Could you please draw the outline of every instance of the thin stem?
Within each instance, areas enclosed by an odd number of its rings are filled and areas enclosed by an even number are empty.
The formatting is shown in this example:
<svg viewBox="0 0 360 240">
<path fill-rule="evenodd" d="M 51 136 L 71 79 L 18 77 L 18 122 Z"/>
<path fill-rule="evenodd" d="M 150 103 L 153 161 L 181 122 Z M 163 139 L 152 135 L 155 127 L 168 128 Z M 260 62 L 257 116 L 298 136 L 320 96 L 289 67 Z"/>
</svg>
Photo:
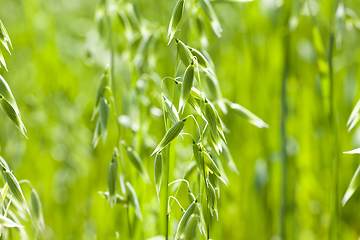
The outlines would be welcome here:
<svg viewBox="0 0 360 240">
<path fill-rule="evenodd" d="M 184 179 L 190 165 L 191 161 L 192 158 L 191 157 L 188 165 L 186 169 L 182 178 L 183 179 L 180 179 L 176 180 L 169 184 L 169 185 L 176 182 L 181 181 L 185 181 L 187 183 L 188 187 L 189 191 L 190 190 L 190 186 L 189 182 L 185 179 Z M 176 197 L 179 191 L 180 187 L 178 187 L 175 193 L 175 197 Z M 172 207 L 173 201 L 170 205 L 170 209 Z"/>
<path fill-rule="evenodd" d="M 194 142 L 194 137 L 189 133 L 183 132 L 179 134 L 182 134 L 180 135 L 190 136 Z"/>
<path fill-rule="evenodd" d="M 208 205 L 207 207 L 207 218 L 208 222 L 207 227 L 207 239 L 209 240 L 210 238 L 210 220 L 211 222 L 210 215 L 210 211 Z M 207 200 L 208 202 L 208 199 Z"/>
<path fill-rule="evenodd" d="M 290 38 L 289 34 L 286 34 L 283 39 L 284 51 L 284 65 L 282 81 L 281 88 L 281 107 L 280 136 L 282 145 L 281 148 L 282 162 L 281 160 L 282 165 L 282 169 L 281 174 L 282 178 L 281 189 L 281 195 L 280 218 L 280 236 L 282 240 L 286 239 L 285 229 L 286 227 L 286 208 L 287 196 L 286 198 L 287 192 L 287 160 L 288 160 L 286 148 L 287 144 L 286 133 L 287 106 L 286 90 L 289 66 L 289 59 L 290 61 L 289 52 L 289 44 Z"/>
<path fill-rule="evenodd" d="M 174 78 L 170 77 L 164 77 L 161 81 L 161 84 L 160 88 L 162 89 L 160 89 L 163 94 L 163 92 L 162 88 L 164 80 L 169 79 L 173 80 L 176 84 L 177 79 L 180 79 L 181 77 Z"/>
<path fill-rule="evenodd" d="M 106 0 L 105 3 L 105 14 L 107 19 L 108 31 L 108 40 L 110 48 L 110 72 L 111 90 L 113 106 L 114 115 L 114 119 L 116 123 L 118 132 L 117 135 L 117 139 L 116 144 L 120 153 L 121 164 L 123 169 L 125 169 L 124 151 L 120 144 L 120 140 L 122 139 L 122 135 L 120 122 L 118 120 L 119 114 L 118 116 L 117 96 L 117 92 L 114 70 L 115 61 L 115 57 L 114 46 L 112 36 L 112 27 L 110 15 L 108 13 L 108 1 Z M 131 225 L 129 211 L 129 205 L 128 203 L 126 208 L 128 223 L 129 235 L 129 239 L 133 238 L 132 237 Z"/>
<path fill-rule="evenodd" d="M 169 227 L 169 219 L 168 204 L 168 200 L 167 202 L 168 196 L 168 192 L 169 186 L 168 188 L 169 178 L 170 166 L 169 162 L 170 158 L 170 143 L 169 145 L 165 150 L 166 154 L 163 154 L 167 156 L 166 157 L 164 163 L 165 161 L 165 198 L 166 196 L 165 202 L 166 200 L 165 207 L 165 223 L 166 221 L 165 228 L 165 240 L 168 240 L 169 238 L 169 231 L 168 233 Z"/>
<path fill-rule="evenodd" d="M 5 217 L 7 217 L 9 210 L 12 199 L 12 195 L 10 195 L 9 201 L 7 206 L 3 215 Z M 2 225 L 4 224 L 0 225 L 0 236 L 2 236 L 2 232 L 4 225 Z"/>
<path fill-rule="evenodd" d="M 20 179 L 19 184 L 26 183 L 30 186 L 31 190 L 33 187 L 30 181 L 26 179 L 22 179 L 24 180 L 21 180 Z"/>
<path fill-rule="evenodd" d="M 109 15 L 107 10 L 108 6 L 107 5 L 108 1 L 106 1 L 105 13 L 107 18 L 108 31 L 109 31 L 108 35 L 108 39 L 110 48 L 110 67 L 111 81 L 113 93 L 115 99 L 115 101 L 117 97 L 116 90 L 116 83 L 114 79 L 114 62 L 115 64 L 114 55 L 114 47 L 112 37 L 112 30 L 111 19 Z"/>
<path fill-rule="evenodd" d="M 129 207 L 129 201 L 126 208 L 127 220 L 128 224 L 129 238 L 131 240 L 132 238 L 131 224 L 130 220 Z"/>
<path fill-rule="evenodd" d="M 173 199 L 177 202 L 181 209 L 184 214 L 185 210 L 179 202 L 174 196 L 169 196 L 168 202 L 169 201 L 171 200 L 169 199 Z M 172 210 L 168 209 L 169 212 Z M 169 206 L 169 203 L 168 204 Z"/>
<path fill-rule="evenodd" d="M 332 150 L 333 160 L 333 179 L 334 203 L 333 208 L 334 206 L 333 219 L 333 229 L 334 234 L 333 239 L 339 239 L 339 213 L 340 209 L 339 196 L 339 186 L 338 182 L 339 176 L 339 172 L 338 168 L 339 164 L 337 146 L 337 132 L 334 114 L 334 107 L 333 78 L 332 61 L 332 57 L 334 38 L 334 34 L 331 32 L 329 42 L 329 57 L 328 61 L 329 67 L 330 91 L 330 113 L 329 117 L 331 141 L 333 152 Z"/>
<path fill-rule="evenodd" d="M 164 154 L 163 156 L 164 158 L 164 168 L 165 192 L 163 199 L 164 205 L 165 223 L 165 240 L 168 240 L 169 238 L 169 219 L 168 204 L 169 188 L 168 186 L 169 182 L 170 162 L 170 150 L 171 144 L 170 144 L 163 150 Z M 164 113 L 165 130 L 167 131 L 169 129 L 169 125 L 165 115 Z"/>
<path fill-rule="evenodd" d="M 339 219 L 340 213 L 339 190 L 339 164 L 338 145 L 338 141 L 336 121 L 334 113 L 334 97 L 335 99 L 334 92 L 333 67 L 332 56 L 333 58 L 334 40 L 334 17 L 336 9 L 338 5 L 339 1 L 334 1 L 333 10 L 331 15 L 332 15 L 330 26 L 329 38 L 328 61 L 329 71 L 330 93 L 329 126 L 330 124 L 330 134 L 332 149 L 332 155 L 333 159 L 332 163 L 333 185 L 333 192 L 334 196 L 333 211 L 332 228 L 329 228 L 332 230 L 331 239 L 335 239 L 335 240 L 339 239 L 340 235 Z"/>
<path fill-rule="evenodd" d="M 121 126 L 118 120 L 118 116 L 119 116 L 117 111 L 118 109 L 117 103 L 118 99 L 117 98 L 116 83 L 114 75 L 115 56 L 114 47 L 112 36 L 112 28 L 111 19 L 109 15 L 107 10 L 108 6 L 108 0 L 104 3 L 106 4 L 105 9 L 105 14 L 107 19 L 108 31 L 108 40 L 110 48 L 110 73 L 111 89 L 111 93 L 114 99 L 113 100 L 113 107 L 115 120 L 117 127 L 118 130 L 117 141 L 118 148 L 121 148 L 119 143 L 121 139 Z M 119 149 L 120 153 L 121 159 L 123 159 L 123 150 Z M 125 167 L 123 161 L 122 162 L 123 167 Z"/>
<path fill-rule="evenodd" d="M 205 198 L 205 200 L 207 200 L 206 196 L 202 193 L 198 193 L 198 196 L 197 194 L 196 199 L 198 199 L 200 195 L 201 196 Z"/>
<path fill-rule="evenodd" d="M 168 186 L 169 186 L 175 183 L 180 182 L 186 182 L 189 189 L 190 189 L 190 185 L 188 181 L 186 179 L 182 178 L 183 179 L 178 179 L 168 184 Z"/>
</svg>

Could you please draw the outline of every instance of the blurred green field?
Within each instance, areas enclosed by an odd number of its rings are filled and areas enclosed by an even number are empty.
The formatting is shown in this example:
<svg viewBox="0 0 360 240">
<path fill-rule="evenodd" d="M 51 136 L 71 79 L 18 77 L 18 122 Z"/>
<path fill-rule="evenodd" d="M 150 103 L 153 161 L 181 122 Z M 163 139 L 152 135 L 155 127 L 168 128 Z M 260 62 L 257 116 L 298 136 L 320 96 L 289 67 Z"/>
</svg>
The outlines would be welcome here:
<svg viewBox="0 0 360 240">
<path fill-rule="evenodd" d="M 283 143 L 281 137 L 282 115 L 282 85 L 284 70 L 288 70 L 285 93 L 287 103 L 286 128 L 286 143 L 287 166 L 284 239 L 314 240 L 319 239 L 359 239 L 360 235 L 360 192 L 356 192 L 343 208 L 341 200 L 359 164 L 359 156 L 342 154 L 360 146 L 360 129 L 357 125 L 349 133 L 346 123 L 360 96 L 358 89 L 360 37 L 360 19 L 351 19 L 347 15 L 342 34 L 341 45 L 337 44 L 339 32 L 334 15 L 340 1 L 360 17 L 360 0 L 329 1 L 311 0 L 310 9 L 304 1 L 256 0 L 252 2 L 240 3 L 213 2 L 213 6 L 223 29 L 222 37 L 218 38 L 207 23 L 206 30 L 209 43 L 208 52 L 214 62 L 223 97 L 242 105 L 266 122 L 271 127 L 259 129 L 231 111 L 220 115 L 230 132 L 226 134 L 227 142 L 240 174 L 236 174 L 225 167 L 229 186 L 222 185 L 219 201 L 219 221 L 211 221 L 211 239 L 235 239 L 242 240 L 281 239 L 281 214 Z M 102 139 L 94 150 L 92 142 L 96 122 L 91 120 L 98 81 L 106 65 L 110 63 L 110 47 L 105 37 L 101 36 L 94 16 L 100 3 L 96 0 L 86 1 L 0 0 L 0 19 L 6 27 L 12 42 L 11 56 L 2 48 L 9 72 L 0 68 L 0 73 L 10 85 L 20 110 L 22 119 L 28 131 L 26 140 L 2 111 L 0 115 L 0 155 L 6 159 L 17 178 L 30 180 L 41 198 L 46 228 L 41 239 L 116 239 L 116 231 L 120 235 L 119 239 L 129 239 L 127 227 L 126 209 L 120 206 L 111 207 L 97 192 L 107 190 L 107 173 L 113 150 L 117 143 L 116 122 L 110 117 L 106 144 Z M 135 54 L 139 43 L 129 44 L 119 18 L 114 14 L 112 24 L 115 53 L 114 78 L 118 86 L 119 114 L 132 116 L 135 127 L 142 125 L 149 136 L 149 145 L 138 132 L 124 129 L 123 139 L 142 150 L 140 154 L 150 176 L 151 184 L 144 184 L 127 159 L 125 171 L 137 192 L 144 220 L 139 222 L 130 208 L 130 221 L 134 223 L 134 239 L 147 239 L 163 234 L 158 217 L 160 205 L 157 199 L 153 178 L 154 158 L 146 147 L 156 145 L 165 133 L 163 117 L 155 115 L 161 108 L 161 98 L 157 86 L 142 78 L 149 67 L 133 68 L 131 59 Z M 161 33 L 155 51 L 156 65 L 151 69 L 161 78 L 173 76 L 176 63 L 176 47 L 174 42 L 167 46 L 166 32 L 176 1 L 156 1 L 134 0 L 142 14 Z M 322 95 L 317 52 L 313 42 L 314 19 L 320 33 L 328 57 L 330 32 L 335 32 L 335 44 L 333 50 L 333 128 L 328 128 L 328 119 Z M 186 137 L 183 142 L 180 137 L 172 148 L 174 161 L 170 165 L 170 181 L 181 178 L 192 150 Z M 199 40 L 185 17 L 180 37 L 189 45 L 201 49 Z M 175 203 L 170 219 L 170 230 L 173 235 L 181 214 Z M 180 190 L 179 201 L 187 207 L 189 203 L 185 190 Z M 30 222 L 24 223 L 30 238 L 36 236 Z M 333 210 L 336 205 L 340 211 L 336 228 Z M 334 192 L 333 181 L 337 173 L 338 192 Z M 145 93 L 135 95 L 143 83 Z M 334 168 L 333 158 L 338 158 L 338 166 Z M 135 98 L 142 104 L 131 105 Z M 24 188 L 25 197 L 30 195 L 28 189 Z M 170 81 L 164 84 L 172 90 Z"/>
</svg>

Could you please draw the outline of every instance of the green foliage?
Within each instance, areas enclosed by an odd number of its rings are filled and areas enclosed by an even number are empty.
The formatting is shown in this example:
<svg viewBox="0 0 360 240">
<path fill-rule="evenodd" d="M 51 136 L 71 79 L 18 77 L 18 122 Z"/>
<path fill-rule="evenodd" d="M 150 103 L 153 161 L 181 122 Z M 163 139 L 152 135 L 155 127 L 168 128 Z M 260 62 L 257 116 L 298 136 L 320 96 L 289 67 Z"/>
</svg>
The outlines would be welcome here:
<svg viewBox="0 0 360 240">
<path fill-rule="evenodd" d="M 358 170 L 359 125 L 358 56 L 360 29 L 358 1 L 293 0 L 281 1 L 178 0 L 153 2 L 142 0 L 39 1 L 35 0 L 21 1 L 2 0 L 0 9 L 1 25 L 0 81 L 1 111 L 0 142 L 2 168 L 18 182 L 31 216 L 26 211 L 3 178 L 1 182 L 2 201 L 0 214 L 12 227 L 0 226 L 2 239 L 25 239 L 40 235 L 41 239 L 120 239 L 164 239 L 166 233 L 172 240 L 180 229 L 179 237 L 194 239 L 281 239 L 281 215 L 280 206 L 284 206 L 284 239 L 337 239 L 359 239 L 357 207 L 360 196 L 357 189 Z M 118 150 L 116 171 L 108 169 L 115 146 Z M 284 138 L 280 137 L 282 116 L 286 112 Z M 283 157 L 286 156 L 286 179 L 282 178 Z M 184 214 L 195 201 L 193 214 Z M 29 179 L 33 186 L 27 187 L 21 179 Z M 283 199 L 281 185 L 284 180 L 286 184 Z M 337 217 L 334 212 L 336 203 L 340 208 Z M 185 74 L 190 65 L 193 76 Z M 353 154 L 340 154 L 351 149 Z M 281 104 L 284 100 L 287 104 L 284 110 Z M 336 194 L 334 180 L 339 185 Z M 341 196 L 346 204 L 341 208 Z M 338 166 L 333 160 L 337 154 Z M 287 85 L 281 85 L 284 77 Z M 112 176 L 108 183 L 108 171 Z"/>
</svg>

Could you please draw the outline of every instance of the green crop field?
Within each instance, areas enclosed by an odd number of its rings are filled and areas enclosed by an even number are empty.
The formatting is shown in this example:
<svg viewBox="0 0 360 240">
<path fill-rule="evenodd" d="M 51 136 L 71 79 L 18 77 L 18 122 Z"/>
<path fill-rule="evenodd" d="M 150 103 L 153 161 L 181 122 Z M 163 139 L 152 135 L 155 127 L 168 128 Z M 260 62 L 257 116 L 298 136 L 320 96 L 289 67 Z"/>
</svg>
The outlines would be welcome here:
<svg viewBox="0 0 360 240">
<path fill-rule="evenodd" d="M 360 0 L 72 0 L 0 0 L 0 191 L 0 239 L 44 239 L 73 240 L 77 239 L 166 240 L 190 239 L 279 240 L 360 240 L 360 191 L 356 191 L 360 181 L 360 88 Z"/>
</svg>

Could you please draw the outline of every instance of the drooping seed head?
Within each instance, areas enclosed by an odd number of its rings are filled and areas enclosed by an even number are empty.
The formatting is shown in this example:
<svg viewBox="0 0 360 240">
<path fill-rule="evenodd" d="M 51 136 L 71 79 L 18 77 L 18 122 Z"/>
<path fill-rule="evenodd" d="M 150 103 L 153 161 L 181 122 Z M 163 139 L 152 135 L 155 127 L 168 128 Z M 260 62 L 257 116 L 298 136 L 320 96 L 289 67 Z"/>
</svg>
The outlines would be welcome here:
<svg viewBox="0 0 360 240">
<path fill-rule="evenodd" d="M 211 173 L 215 174 L 216 176 L 221 177 L 221 174 L 219 169 L 212 158 L 211 157 L 206 151 L 202 151 L 202 152 L 204 159 L 204 163 Z"/>
<path fill-rule="evenodd" d="M 0 64 L 1 62 L 0 67 L 1 69 L 1 63 L 7 72 L 8 71 L 5 60 L 2 53 L 2 52 L 0 48 Z"/>
<path fill-rule="evenodd" d="M 203 163 L 201 159 L 201 147 L 200 143 L 198 143 L 194 142 L 193 145 L 193 151 L 194 157 L 196 161 L 198 168 L 201 174 L 203 173 Z"/>
<path fill-rule="evenodd" d="M 23 135 L 27 138 L 26 133 L 26 129 L 24 125 L 21 120 L 20 116 L 11 104 L 5 99 L 3 95 L 0 94 L 0 107 L 7 115 L 13 122 L 18 129 L 20 130 Z"/>
<path fill-rule="evenodd" d="M 218 135 L 217 128 L 216 114 L 215 114 L 214 110 L 207 100 L 205 100 L 205 116 L 208 122 L 208 123 L 210 130 L 211 133 L 215 140 L 217 140 Z"/>
<path fill-rule="evenodd" d="M 209 18 L 211 26 L 214 32 L 219 38 L 221 37 L 222 29 L 217 17 L 217 16 L 209 0 L 199 0 L 201 8 L 202 8 L 208 18 Z"/>
<path fill-rule="evenodd" d="M 14 175 L 9 170 L 5 169 L 3 169 L 3 175 L 6 182 L 12 194 L 15 198 L 29 214 L 30 214 L 25 198 L 22 191 L 19 183 Z"/>
<path fill-rule="evenodd" d="M 8 218 L 4 216 L 0 216 L 0 225 L 2 225 L 8 228 L 14 228 L 12 227 L 20 228 L 24 228 L 24 226 L 19 224 L 18 224 L 9 218 Z"/>
<path fill-rule="evenodd" d="M 20 117 L 21 116 L 17 105 L 10 88 L 8 84 L 2 76 L 0 74 L 0 95 L 1 95 L 12 105 L 14 109 L 17 113 Z"/>
<path fill-rule="evenodd" d="M 9 44 L 12 49 L 12 44 L 9 36 L 6 29 L 1 20 L 0 21 L 0 41 L 4 47 L 9 53 L 10 55 L 10 50 L 8 44 L 9 42 Z"/>
<path fill-rule="evenodd" d="M 108 68 L 109 67 L 106 67 L 103 74 L 101 76 L 97 87 L 97 91 L 95 101 L 95 107 L 98 106 L 101 97 L 102 97 L 105 90 L 105 88 L 109 86 Z"/>
<path fill-rule="evenodd" d="M 92 143 L 94 148 L 96 147 L 98 143 L 101 136 L 101 130 L 100 121 L 97 121 L 97 123 L 95 129 Z"/>
<path fill-rule="evenodd" d="M 122 196 L 120 194 L 116 194 L 116 204 L 123 204 L 123 205 L 127 204 L 127 200 Z M 110 197 L 109 192 L 106 192 L 98 191 L 98 194 L 102 197 L 108 200 L 109 202 Z"/>
<path fill-rule="evenodd" d="M 118 152 L 117 148 L 114 148 L 114 152 L 109 166 L 108 173 L 108 178 L 109 198 L 111 206 L 112 208 L 115 203 L 116 205 L 116 193 L 117 181 L 118 163 Z"/>
<path fill-rule="evenodd" d="M 207 48 L 209 44 L 207 38 L 205 26 L 204 21 L 201 15 L 199 14 L 197 14 L 195 25 L 197 30 L 197 33 L 200 38 L 200 41 L 203 48 L 205 49 Z"/>
<path fill-rule="evenodd" d="M 31 205 L 33 216 L 37 225 L 39 230 L 42 231 L 45 229 L 42 206 L 40 198 L 38 194 L 34 188 L 33 189 L 32 187 L 30 197 L 31 195 Z"/>
<path fill-rule="evenodd" d="M 154 176 L 156 191 L 159 200 L 159 195 L 161 186 L 162 178 L 162 166 L 163 162 L 161 152 L 157 153 L 155 158 L 154 165 Z"/>
<path fill-rule="evenodd" d="M 1 169 L 9 170 L 10 169 L 6 161 L 5 162 L 5 158 L 4 160 L 0 155 L 0 165 Z"/>
<path fill-rule="evenodd" d="M 180 59 L 186 67 L 189 66 L 192 60 L 193 56 L 189 49 L 188 48 L 181 40 L 177 39 L 175 39 L 175 40 L 177 44 L 177 49 L 178 55 Z"/>
<path fill-rule="evenodd" d="M 225 160 L 230 170 L 238 174 L 239 174 L 239 172 L 233 159 L 229 149 L 228 148 L 224 141 L 222 140 L 221 142 L 223 151 L 222 152 L 221 154 Z"/>
<path fill-rule="evenodd" d="M 100 125 L 101 133 L 104 143 L 105 143 L 107 136 L 107 127 L 110 110 L 110 106 L 108 101 L 103 97 L 101 97 L 99 102 L 99 117 Z"/>
<path fill-rule="evenodd" d="M 129 201 L 130 199 L 130 204 L 134 207 L 135 211 L 135 215 L 142 221 L 142 216 L 140 207 L 138 199 L 135 191 L 131 184 L 128 182 L 126 182 L 126 192 L 128 193 Z"/>
<path fill-rule="evenodd" d="M 182 86 L 180 99 L 179 104 L 179 111 L 183 112 L 186 104 L 187 104 L 188 98 L 190 94 L 194 79 L 194 74 L 195 68 L 193 63 L 191 63 L 187 68 L 184 75 L 183 82 Z"/>
<path fill-rule="evenodd" d="M 169 45 L 174 36 L 177 29 L 181 21 L 183 13 L 185 0 L 179 0 L 176 5 L 173 11 L 169 26 L 168 33 L 168 45 Z"/>
<path fill-rule="evenodd" d="M 210 64 L 206 58 L 201 52 L 194 48 L 190 47 L 188 47 L 188 48 L 193 56 L 195 56 L 198 62 L 199 66 L 203 68 L 204 70 L 211 71 L 213 74 L 213 71 Z"/>
<path fill-rule="evenodd" d="M 260 128 L 267 128 L 270 126 L 264 122 L 264 121 L 248 110 L 240 105 L 236 103 L 231 103 L 230 105 L 231 109 L 235 111 L 236 113 L 240 115 L 246 119 L 252 124 Z"/>
<path fill-rule="evenodd" d="M 207 86 L 211 95 L 213 100 L 215 101 L 219 100 L 220 97 L 221 99 L 221 95 L 219 83 L 215 75 L 210 74 L 206 73 L 205 77 L 206 83 Z"/>
<path fill-rule="evenodd" d="M 99 4 L 96 9 L 95 16 L 95 22 L 97 26 L 97 29 L 101 37 L 103 37 L 105 36 L 108 29 L 105 27 L 107 27 L 106 22 L 106 1 L 104 0 L 100 0 L 99 3 Z"/>
<path fill-rule="evenodd" d="M 207 180 L 206 186 L 207 198 L 208 207 L 210 210 L 211 215 L 214 217 L 214 212 L 216 215 L 217 209 L 217 198 L 215 190 L 212 184 Z"/>
<path fill-rule="evenodd" d="M 122 141 L 122 144 L 125 146 L 127 154 L 130 160 L 135 167 L 139 173 L 141 177 L 146 183 L 150 183 L 149 177 L 146 169 L 139 155 L 133 148 L 128 145 L 127 145 L 125 141 Z"/>
<path fill-rule="evenodd" d="M 173 123 L 175 123 L 180 120 L 178 113 L 175 106 L 174 106 L 170 100 L 166 98 L 164 94 L 162 94 L 163 99 L 164 101 L 165 109 L 170 119 Z"/>
<path fill-rule="evenodd" d="M 178 224 L 178 226 L 175 237 L 175 240 L 180 239 L 181 236 L 184 232 L 187 225 L 189 219 L 192 214 L 195 213 L 196 209 L 197 202 L 195 199 L 195 201 L 191 203 L 191 204 L 183 215 Z"/>
<path fill-rule="evenodd" d="M 159 152 L 163 149 L 180 134 L 181 130 L 183 129 L 186 118 L 184 118 L 175 123 L 165 134 L 163 138 L 155 149 L 151 155 L 151 156 Z"/>
<path fill-rule="evenodd" d="M 128 3 L 125 5 L 125 9 L 128 17 L 133 28 L 137 30 L 137 31 L 141 31 L 142 19 L 141 15 L 137 6 L 136 3 Z"/>
<path fill-rule="evenodd" d="M 184 235 L 184 239 L 196 239 L 197 228 L 199 219 L 199 216 L 195 214 L 192 214 L 189 218 L 185 231 Z"/>
</svg>

